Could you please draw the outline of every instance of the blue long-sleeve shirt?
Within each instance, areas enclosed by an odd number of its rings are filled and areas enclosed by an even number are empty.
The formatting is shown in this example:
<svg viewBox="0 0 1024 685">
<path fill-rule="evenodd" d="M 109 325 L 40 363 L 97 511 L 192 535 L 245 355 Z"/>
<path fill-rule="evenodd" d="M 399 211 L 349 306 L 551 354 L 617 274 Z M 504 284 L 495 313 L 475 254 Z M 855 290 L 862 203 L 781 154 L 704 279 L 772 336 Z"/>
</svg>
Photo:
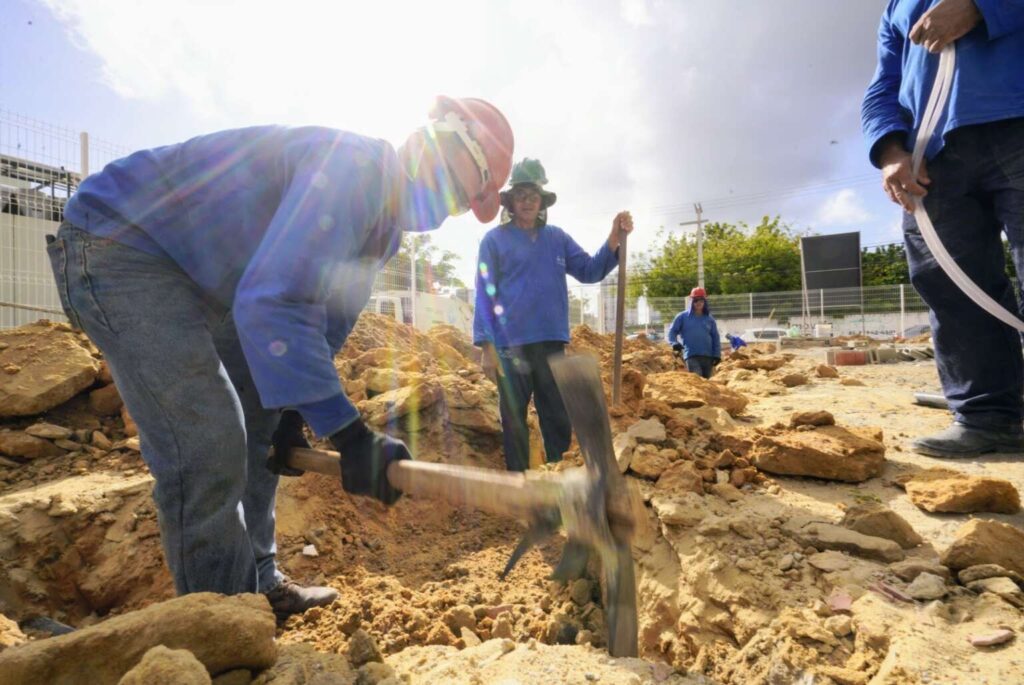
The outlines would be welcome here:
<svg viewBox="0 0 1024 685">
<path fill-rule="evenodd" d="M 296 407 L 318 435 L 326 435 L 358 418 L 358 412 L 343 392 L 333 361 L 368 300 L 376 271 L 397 249 L 401 235 L 395 214 L 395 185 L 402 176 L 394 148 L 386 142 L 326 128 L 253 127 L 205 135 L 183 143 L 134 153 L 87 178 L 65 208 L 65 218 L 82 229 L 174 261 L 206 294 L 231 309 L 242 347 L 262 402 L 267 408 Z"/>
<path fill-rule="evenodd" d="M 1024 0 L 973 0 L 984 20 L 956 43 L 956 65 L 946 113 L 935 130 L 942 133 L 929 142 L 926 152 L 928 158 L 934 157 L 943 147 L 945 135 L 959 127 L 1024 116 Z M 886 135 L 896 132 L 906 134 L 910 146 L 920 124 L 937 71 L 938 57 L 910 41 L 909 32 L 922 14 L 940 0 L 891 0 L 882 16 L 878 34 L 878 66 L 864 98 L 862 108 L 862 126 L 871 162 L 879 167 L 878 142 Z"/>
<path fill-rule="evenodd" d="M 530 233 L 511 224 L 505 224 L 492 229 L 485 235 L 480 245 L 476 281 L 476 302 L 474 320 L 474 344 L 491 343 L 500 348 L 550 341 L 569 342 L 569 313 L 566 274 L 584 283 L 595 283 L 600 281 L 617 266 L 617 252 L 613 252 L 606 241 L 594 256 L 590 256 L 567 233 L 557 226 L 546 225 L 537 230 L 536 238 L 532 239 Z"/>
<path fill-rule="evenodd" d="M 698 315 L 693 311 L 692 302 L 688 309 L 680 313 L 674 320 L 667 337 L 667 341 L 670 345 L 679 342 L 683 344 L 684 360 L 694 356 L 706 356 L 721 359 L 721 344 L 716 321 L 710 313 L 709 306 L 705 301 L 705 308 L 704 313 Z"/>
</svg>

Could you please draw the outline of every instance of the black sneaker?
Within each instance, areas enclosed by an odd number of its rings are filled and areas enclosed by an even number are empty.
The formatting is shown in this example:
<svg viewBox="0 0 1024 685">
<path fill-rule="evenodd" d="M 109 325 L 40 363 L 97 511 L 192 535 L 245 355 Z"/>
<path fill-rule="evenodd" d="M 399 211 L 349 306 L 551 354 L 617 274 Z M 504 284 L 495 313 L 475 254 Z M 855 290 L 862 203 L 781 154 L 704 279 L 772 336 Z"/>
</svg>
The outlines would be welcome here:
<svg viewBox="0 0 1024 685">
<path fill-rule="evenodd" d="M 306 587 L 298 584 L 286 577 L 274 588 L 264 593 L 267 597 L 278 621 L 282 621 L 295 614 L 300 614 L 313 607 L 330 605 L 339 595 L 337 591 L 329 587 L 317 586 Z"/>
<path fill-rule="evenodd" d="M 938 458 L 971 458 L 982 454 L 996 452 L 1024 453 L 1024 434 L 1013 432 L 990 431 L 972 427 L 956 422 L 946 429 L 936 434 L 916 439 L 910 444 L 913 450 L 921 454 Z"/>
</svg>

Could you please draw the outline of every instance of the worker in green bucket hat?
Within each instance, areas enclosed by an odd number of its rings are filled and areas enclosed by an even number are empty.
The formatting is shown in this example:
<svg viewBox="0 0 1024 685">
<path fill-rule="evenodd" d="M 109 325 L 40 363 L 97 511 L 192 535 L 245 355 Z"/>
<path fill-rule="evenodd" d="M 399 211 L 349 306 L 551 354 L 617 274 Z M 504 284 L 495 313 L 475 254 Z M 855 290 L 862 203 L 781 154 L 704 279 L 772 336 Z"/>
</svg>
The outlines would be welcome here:
<svg viewBox="0 0 1024 685">
<path fill-rule="evenodd" d="M 571 424 L 551 372 L 549 358 L 562 355 L 569 338 L 569 314 L 566 274 L 583 283 L 599 283 L 617 266 L 620 235 L 633 231 L 630 212 L 620 212 L 613 220 L 610 235 L 593 257 L 582 249 L 564 230 L 547 222 L 547 212 L 558 196 L 544 187 L 549 183 L 542 162 L 527 157 L 513 166 L 509 188 L 499 193 L 504 212 L 499 226 L 490 230 L 481 241 L 478 263 L 473 344 L 482 347 L 482 365 L 486 374 L 498 384 L 506 467 L 515 472 L 529 468 L 529 434 L 526 415 L 531 397 L 537 410 L 547 462 L 558 462 L 571 443 Z"/>
</svg>

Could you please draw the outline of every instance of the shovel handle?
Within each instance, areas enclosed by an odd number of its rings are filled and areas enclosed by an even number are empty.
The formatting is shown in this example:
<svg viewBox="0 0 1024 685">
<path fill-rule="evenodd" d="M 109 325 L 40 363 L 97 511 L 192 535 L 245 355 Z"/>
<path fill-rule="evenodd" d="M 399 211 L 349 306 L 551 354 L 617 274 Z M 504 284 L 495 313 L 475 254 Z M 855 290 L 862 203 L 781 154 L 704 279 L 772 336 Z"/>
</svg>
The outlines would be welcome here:
<svg viewBox="0 0 1024 685">
<path fill-rule="evenodd" d="M 391 485 L 406 493 L 414 496 L 442 500 L 454 505 L 465 506 L 495 514 L 527 519 L 538 512 L 557 507 L 560 487 L 556 480 L 536 474 L 513 473 L 477 467 L 451 465 L 408 460 L 391 463 L 386 474 Z M 300 448 L 294 448 L 289 453 L 288 464 L 295 468 L 340 477 L 340 454 L 334 451 Z"/>
</svg>

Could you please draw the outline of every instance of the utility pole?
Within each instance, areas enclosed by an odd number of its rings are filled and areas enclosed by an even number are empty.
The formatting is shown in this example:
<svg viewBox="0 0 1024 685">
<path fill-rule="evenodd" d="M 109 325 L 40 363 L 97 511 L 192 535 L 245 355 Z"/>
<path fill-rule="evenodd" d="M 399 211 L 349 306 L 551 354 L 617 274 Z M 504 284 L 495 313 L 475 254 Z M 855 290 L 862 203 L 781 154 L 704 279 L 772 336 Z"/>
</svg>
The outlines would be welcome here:
<svg viewBox="0 0 1024 685">
<path fill-rule="evenodd" d="M 702 206 L 700 202 L 693 204 L 697 217 L 696 221 L 680 222 L 678 226 L 696 225 L 697 257 L 698 287 L 704 288 L 704 273 L 703 250 L 703 231 Z"/>
</svg>

